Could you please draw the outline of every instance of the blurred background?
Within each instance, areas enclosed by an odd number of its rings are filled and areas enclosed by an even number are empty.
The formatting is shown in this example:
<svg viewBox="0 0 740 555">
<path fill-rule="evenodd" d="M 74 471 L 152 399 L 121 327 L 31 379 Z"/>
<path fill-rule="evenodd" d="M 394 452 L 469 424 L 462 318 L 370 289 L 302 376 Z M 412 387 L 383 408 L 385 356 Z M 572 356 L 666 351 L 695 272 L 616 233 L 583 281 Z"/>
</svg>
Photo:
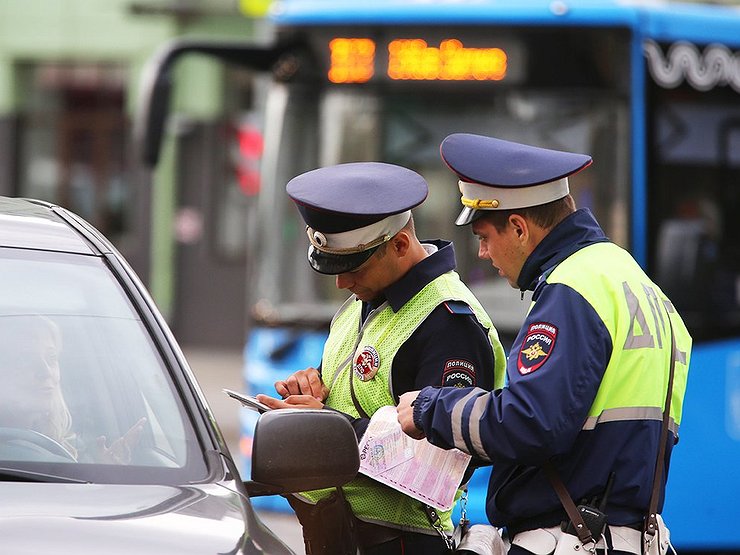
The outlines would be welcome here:
<svg viewBox="0 0 740 555">
<path fill-rule="evenodd" d="M 280 189 L 292 176 L 323 163 L 379 158 L 413 167 L 425 175 L 433 192 L 418 218 L 423 234 L 455 239 L 461 271 L 488 309 L 507 343 L 511 341 L 526 308 L 519 296 L 484 272 L 475 259 L 471 237 L 450 224 L 458 203 L 449 192 L 454 184 L 437 156 L 438 139 L 453 131 L 494 129 L 504 138 L 593 153 L 598 164 L 572 184 L 579 204 L 593 209 L 614 241 L 632 250 L 679 306 L 697 339 L 716 340 L 740 337 L 740 234 L 732 224 L 740 206 L 736 189 L 740 164 L 740 62 L 717 82 L 695 86 L 659 83 L 645 85 L 646 123 L 631 114 L 641 84 L 633 85 L 625 59 L 633 54 L 624 34 L 587 30 L 560 43 L 538 29 L 504 36 L 511 53 L 547 52 L 548 56 L 519 70 L 510 62 L 508 81 L 494 91 L 477 82 L 420 91 L 408 82 L 376 82 L 371 95 L 354 86 L 365 78 L 328 76 L 332 83 L 350 83 L 345 90 L 330 90 L 324 75 L 300 73 L 300 68 L 323 64 L 302 51 L 271 64 L 272 80 L 253 68 L 237 68 L 200 53 L 183 57 L 167 74 L 174 86 L 156 165 L 145 165 L 133 132 L 152 57 L 173 40 L 241 41 L 264 46 L 266 57 L 277 35 L 273 18 L 285 13 L 281 3 L 259 0 L 0 0 L 0 194 L 52 200 L 82 216 L 109 237 L 142 278 L 184 349 L 235 457 L 240 457 L 248 479 L 249 430 L 255 420 L 221 392 L 222 387 L 269 391 L 276 376 L 319 361 L 326 324 L 343 295 L 334 292 L 332 279 L 320 280 L 305 264 L 305 237 Z M 701 402 L 729 408 L 704 428 L 721 428 L 722 438 L 706 437 L 736 450 L 740 435 L 740 353 L 728 362 L 709 359 L 708 366 L 727 368 L 718 402 Z M 484 40 L 473 2 L 411 1 L 373 3 L 356 22 L 381 21 L 384 5 L 395 16 L 421 6 L 434 18 L 439 6 L 454 4 L 460 9 L 457 21 L 471 25 L 470 44 Z M 344 31 L 340 19 L 316 20 L 312 14 L 322 0 L 293 1 L 287 26 L 313 25 L 315 33 L 299 31 L 296 36 L 312 47 Z M 693 271 L 698 255 L 683 266 L 689 239 L 714 242 L 709 257 L 726 256 L 711 299 L 694 286 L 708 275 Z M 260 512 L 298 553 L 303 550 L 295 519 L 279 505 L 260 504 Z M 647 137 L 643 159 L 634 159 L 633 129 Z M 349 49 L 362 57 L 368 42 L 336 45 L 337 60 Z M 549 13 L 568 18 L 568 2 L 549 2 Z M 690 236 L 685 221 L 703 219 L 711 224 Z M 667 43 L 645 50 L 646 59 L 655 53 L 668 56 Z M 740 37 L 740 28 L 728 22 L 722 36 Z M 561 45 L 575 52 L 560 71 L 555 64 L 565 59 Z M 727 0 L 695 3 L 740 6 L 740 1 Z M 635 172 L 641 163 L 649 166 L 647 178 Z M 411 28 L 422 35 L 426 30 L 422 21 Z M 671 7 L 668 2 L 627 3 Z M 650 29 L 666 38 L 673 29 Z M 685 50 L 678 66 L 695 54 Z M 648 176 L 655 188 L 645 194 Z"/>
<path fill-rule="evenodd" d="M 196 159 L 184 172 L 175 152 L 167 153 L 153 176 L 133 158 L 131 129 L 144 62 L 170 39 L 189 36 L 254 40 L 266 34 L 265 0 L 162 1 L 158 0 L 2 0 L 0 10 L 0 194 L 26 196 L 58 202 L 90 221 L 112 240 L 149 285 L 154 296 L 182 342 L 238 349 L 243 346 L 244 314 L 246 214 L 255 185 L 240 149 L 240 140 L 248 140 L 255 102 L 249 78 L 231 87 L 222 65 L 200 58 L 184 60 L 177 69 L 173 120 L 165 148 L 191 149 L 195 153 L 202 141 L 215 140 L 222 144 L 220 160 Z M 208 283 L 198 282 L 188 257 L 205 242 L 201 268 L 209 275 Z M 197 321 L 202 305 L 221 315 L 217 321 Z M 197 165 L 199 174 L 181 175 Z"/>
</svg>

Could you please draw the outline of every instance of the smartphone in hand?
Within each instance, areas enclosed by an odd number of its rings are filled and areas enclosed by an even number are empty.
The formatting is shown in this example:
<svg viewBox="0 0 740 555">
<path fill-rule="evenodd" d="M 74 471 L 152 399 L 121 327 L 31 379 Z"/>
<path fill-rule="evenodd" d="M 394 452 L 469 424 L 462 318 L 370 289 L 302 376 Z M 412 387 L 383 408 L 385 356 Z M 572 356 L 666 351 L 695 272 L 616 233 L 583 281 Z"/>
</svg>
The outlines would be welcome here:
<svg viewBox="0 0 740 555">
<path fill-rule="evenodd" d="M 225 388 L 223 390 L 226 394 L 242 403 L 242 405 L 253 410 L 263 413 L 272 409 L 268 406 L 260 402 L 253 396 L 244 394 Z"/>
</svg>

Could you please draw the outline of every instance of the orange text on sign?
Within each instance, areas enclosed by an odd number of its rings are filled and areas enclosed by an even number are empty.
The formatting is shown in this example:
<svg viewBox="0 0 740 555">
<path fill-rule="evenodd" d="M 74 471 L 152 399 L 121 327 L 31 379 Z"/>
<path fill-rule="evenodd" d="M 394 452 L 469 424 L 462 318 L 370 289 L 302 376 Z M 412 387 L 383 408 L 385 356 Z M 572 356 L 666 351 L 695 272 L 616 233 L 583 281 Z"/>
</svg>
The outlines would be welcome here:
<svg viewBox="0 0 740 555">
<path fill-rule="evenodd" d="M 503 49 L 497 48 L 466 48 L 458 39 L 448 39 L 441 42 L 439 48 L 431 47 L 422 39 L 398 39 L 389 42 L 388 76 L 393 80 L 501 80 L 506 76 L 507 66 L 507 56 Z"/>
<path fill-rule="evenodd" d="M 365 38 L 336 38 L 331 40 L 329 44 L 330 52 L 330 67 L 328 73 L 328 79 L 333 83 L 363 83 L 369 81 L 374 73 L 375 42 L 371 39 Z"/>
</svg>

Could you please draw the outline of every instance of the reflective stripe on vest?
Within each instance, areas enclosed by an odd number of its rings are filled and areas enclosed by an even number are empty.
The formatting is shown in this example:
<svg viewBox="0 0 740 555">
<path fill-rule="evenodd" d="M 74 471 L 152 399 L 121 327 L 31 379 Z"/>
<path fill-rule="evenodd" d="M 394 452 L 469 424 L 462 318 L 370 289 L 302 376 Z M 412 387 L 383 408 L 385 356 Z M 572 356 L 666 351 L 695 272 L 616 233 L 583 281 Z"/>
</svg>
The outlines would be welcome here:
<svg viewBox="0 0 740 555">
<path fill-rule="evenodd" d="M 333 320 L 322 358 L 322 374 L 331 391 L 325 405 L 356 417 L 360 416 L 351 399 L 350 378 L 357 399 L 364 411 L 370 415 L 383 406 L 396 404 L 390 388 L 390 374 L 394 357 L 400 348 L 438 305 L 445 301 L 456 300 L 466 302 L 472 309 L 478 321 L 486 329 L 495 359 L 495 388 L 503 387 L 505 371 L 505 354 L 493 324 L 476 298 L 462 282 L 456 272 L 452 271 L 440 276 L 428 284 L 396 313 L 385 302 L 368 317 L 360 330 L 361 304 L 352 298 L 341 307 Z M 355 515 L 362 520 L 410 530 L 428 532 L 432 530 L 420 502 L 365 477 L 360 475 L 343 489 Z M 362 381 L 353 373 L 352 364 L 363 351 L 369 352 L 369 346 L 377 353 L 378 363 L 377 372 L 372 380 Z M 314 503 L 332 490 L 320 490 L 300 495 Z M 440 514 L 445 529 L 450 532 L 453 528 L 449 511 Z"/>
<path fill-rule="evenodd" d="M 669 300 L 626 251 L 611 243 L 597 243 L 579 250 L 557 266 L 547 278 L 547 283 L 561 283 L 574 289 L 592 306 L 603 322 L 612 340 L 613 350 L 604 376 L 583 429 L 593 429 L 600 423 L 619 420 L 661 420 L 670 368 L 671 344 L 671 321 L 676 348 L 676 363 L 671 408 L 671 428 L 676 435 L 680 423 L 692 340 L 682 320 Z"/>
</svg>

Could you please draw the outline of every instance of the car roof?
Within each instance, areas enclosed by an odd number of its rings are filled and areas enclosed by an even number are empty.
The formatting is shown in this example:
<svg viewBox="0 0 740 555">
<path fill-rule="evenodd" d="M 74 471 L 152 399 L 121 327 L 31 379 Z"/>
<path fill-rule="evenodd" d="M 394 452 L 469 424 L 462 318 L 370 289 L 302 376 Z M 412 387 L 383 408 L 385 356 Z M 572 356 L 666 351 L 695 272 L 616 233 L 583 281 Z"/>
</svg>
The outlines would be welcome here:
<svg viewBox="0 0 740 555">
<path fill-rule="evenodd" d="M 0 196 L 0 247 L 7 247 L 66 252 L 82 254 L 97 254 L 88 241 L 65 220 L 59 215 L 60 209 L 49 204 L 38 201 Z"/>
</svg>

